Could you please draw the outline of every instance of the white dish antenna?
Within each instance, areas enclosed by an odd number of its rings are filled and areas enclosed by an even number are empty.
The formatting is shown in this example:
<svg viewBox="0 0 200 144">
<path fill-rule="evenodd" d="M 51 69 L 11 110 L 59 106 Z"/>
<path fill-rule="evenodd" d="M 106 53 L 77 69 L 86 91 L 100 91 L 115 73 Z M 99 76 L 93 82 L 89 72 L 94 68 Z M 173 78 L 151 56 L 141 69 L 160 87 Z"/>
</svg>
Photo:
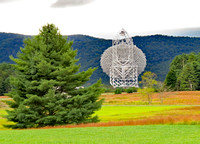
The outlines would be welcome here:
<svg viewBox="0 0 200 144">
<path fill-rule="evenodd" d="M 122 29 L 116 36 L 113 40 L 112 42 L 112 46 L 105 50 L 101 57 L 101 59 L 100 64 L 103 70 L 110 78 L 110 84 L 114 87 L 121 87 L 125 88 L 130 87 L 138 87 L 138 77 L 144 70 L 146 66 L 146 58 L 143 52 L 133 44 L 133 40 L 132 39 L 124 29 Z"/>
</svg>

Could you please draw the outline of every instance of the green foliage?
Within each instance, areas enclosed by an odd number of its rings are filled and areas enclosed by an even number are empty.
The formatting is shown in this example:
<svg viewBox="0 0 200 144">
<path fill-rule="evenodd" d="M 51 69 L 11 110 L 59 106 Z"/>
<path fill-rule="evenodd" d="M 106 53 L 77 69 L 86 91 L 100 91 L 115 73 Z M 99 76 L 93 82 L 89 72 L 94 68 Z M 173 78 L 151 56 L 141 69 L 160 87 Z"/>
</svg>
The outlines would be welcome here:
<svg viewBox="0 0 200 144">
<path fill-rule="evenodd" d="M 177 80 L 176 71 L 174 69 L 170 69 L 170 70 L 167 75 L 164 84 L 165 82 L 165 84 L 169 89 L 174 90 L 175 90 Z"/>
<path fill-rule="evenodd" d="M 180 83 L 180 90 L 192 90 L 190 91 L 196 90 L 198 83 L 199 82 L 197 78 L 197 74 L 195 72 L 193 65 L 191 63 L 187 63 L 184 67 L 182 71 L 180 76 L 179 76 L 178 80 Z"/>
<path fill-rule="evenodd" d="M 157 76 L 156 74 L 149 71 L 145 72 L 142 76 L 142 81 L 139 82 L 141 83 L 143 87 L 151 88 L 155 88 L 158 83 L 156 80 Z"/>
<path fill-rule="evenodd" d="M 13 89 L 8 93 L 14 100 L 7 102 L 13 110 L 8 110 L 8 114 L 7 119 L 16 123 L 15 125 L 7 125 L 7 127 L 16 128 L 22 128 L 39 127 L 51 125 L 76 124 L 81 123 L 94 122 L 98 121 L 97 116 L 92 116 L 96 110 L 100 109 L 103 100 L 98 100 L 98 99 L 102 91 L 101 84 L 101 80 L 87 88 L 79 88 L 88 81 L 95 69 L 90 68 L 86 71 L 79 72 L 80 65 L 76 65 L 79 59 L 74 59 L 78 51 L 71 48 L 72 42 L 65 39 L 53 24 L 48 24 L 42 27 L 38 36 L 29 38 L 24 41 L 24 46 L 18 54 L 18 58 L 10 57 L 17 64 L 13 65 L 16 69 L 16 76 L 11 78 L 11 82 Z"/>
<path fill-rule="evenodd" d="M 191 53 L 189 54 L 184 54 L 176 56 L 170 65 L 170 70 L 166 77 L 165 82 L 165 86 L 171 90 L 200 90 L 200 54 Z"/>
<path fill-rule="evenodd" d="M 121 94 L 123 92 L 123 88 L 116 88 L 115 90 L 115 94 Z"/>
<path fill-rule="evenodd" d="M 10 82 L 10 76 L 13 75 L 14 75 L 14 70 L 11 66 L 11 64 L 5 63 L 1 63 L 0 66 L 0 96 L 1 96 L 3 95 L 9 91 L 10 91 L 11 87 Z"/>
<path fill-rule="evenodd" d="M 129 93 L 137 92 L 137 88 L 135 87 L 130 87 L 126 89 L 126 92 Z"/>
<path fill-rule="evenodd" d="M 144 98 L 145 99 L 147 99 L 149 105 L 150 104 L 152 103 L 152 95 L 156 90 L 157 87 L 158 89 L 158 81 L 156 79 L 157 75 L 156 74 L 149 71 L 145 72 L 142 76 L 142 81 L 140 81 L 141 85 L 142 83 L 143 89 L 139 88 L 138 91 Z"/>
</svg>

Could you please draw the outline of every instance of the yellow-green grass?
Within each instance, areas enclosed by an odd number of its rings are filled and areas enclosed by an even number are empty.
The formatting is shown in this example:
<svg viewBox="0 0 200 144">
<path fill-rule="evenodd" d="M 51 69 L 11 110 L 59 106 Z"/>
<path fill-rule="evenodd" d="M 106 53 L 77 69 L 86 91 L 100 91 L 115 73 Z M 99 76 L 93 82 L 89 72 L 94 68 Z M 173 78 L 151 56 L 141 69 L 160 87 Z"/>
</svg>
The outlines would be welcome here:
<svg viewBox="0 0 200 144">
<path fill-rule="evenodd" d="M 8 128 L 6 128 L 2 125 L 9 124 L 13 124 L 13 122 L 8 122 L 6 118 L 3 117 L 7 114 L 6 109 L 7 108 L 0 108 L 0 130 L 4 130 Z"/>
<path fill-rule="evenodd" d="M 7 113 L 5 109 L 6 108 L 0 108 L 0 116 L 6 115 Z"/>
<path fill-rule="evenodd" d="M 166 112 L 172 111 L 179 108 L 188 107 L 186 106 L 104 106 L 100 109 L 102 110 L 97 111 L 96 113 L 99 117 L 102 122 L 113 121 L 121 121 L 139 119 L 148 117 L 153 116 Z"/>
<path fill-rule="evenodd" d="M 184 106 L 103 106 L 101 110 L 98 111 L 94 114 L 97 114 L 99 117 L 101 122 L 116 121 L 120 121 L 135 120 L 142 119 L 158 115 L 164 113 L 169 113 L 170 116 L 170 110 L 173 115 L 173 110 L 175 110 L 179 108 L 181 108 Z M 4 118 L 2 117 L 6 115 L 6 112 L 5 107 L 4 109 L 0 109 L 0 130 L 5 129 L 7 128 L 3 127 L 4 124 L 10 124 L 13 122 L 9 122 Z"/>
<path fill-rule="evenodd" d="M 13 131 L 8 130 L 0 131 L 0 143 L 3 144 L 200 144 L 200 125 L 150 125 L 148 126 L 134 126 L 102 127 L 78 128 L 53 129 L 26 130 L 11 130 Z"/>
<path fill-rule="evenodd" d="M 200 113 L 200 109 L 181 109 L 182 108 L 187 107 L 187 108 L 191 106 L 186 106 L 166 105 L 168 106 L 162 105 L 146 105 L 140 106 L 120 105 L 107 106 L 103 105 L 101 110 L 98 111 L 94 114 L 97 114 L 99 117 L 101 122 L 109 122 L 120 121 L 139 120 L 145 120 L 147 121 L 152 118 L 156 120 L 160 119 L 162 118 L 160 117 L 164 115 L 165 117 L 161 119 L 165 119 L 174 119 L 174 116 L 179 116 L 178 118 L 176 117 L 173 123 L 181 122 L 179 120 L 188 116 L 191 116 L 191 114 L 196 114 L 192 116 L 195 117 L 186 121 L 198 122 L 197 123 L 200 121 L 197 118 Z M 9 109 L 5 107 L 0 109 L 0 130 L 5 129 L 7 129 L 2 126 L 5 124 L 10 124 L 13 122 L 9 122 L 4 118 L 2 117 L 6 115 L 6 113 L 5 109 Z"/>
</svg>

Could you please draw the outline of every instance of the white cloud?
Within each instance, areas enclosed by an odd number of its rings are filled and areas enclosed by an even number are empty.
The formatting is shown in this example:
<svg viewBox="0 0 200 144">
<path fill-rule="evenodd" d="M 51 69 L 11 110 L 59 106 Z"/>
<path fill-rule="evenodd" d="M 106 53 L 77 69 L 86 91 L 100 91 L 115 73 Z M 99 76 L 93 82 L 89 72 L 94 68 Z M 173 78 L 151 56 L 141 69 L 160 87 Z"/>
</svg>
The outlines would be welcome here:
<svg viewBox="0 0 200 144">
<path fill-rule="evenodd" d="M 174 29 L 185 28 L 200 27 L 200 22 L 199 15 L 200 11 L 199 6 L 199 0 L 160 0 L 92 0 L 88 1 L 68 0 L 20 0 L 5 0 L 10 2 L 4 3 L 0 0 L 0 11 L 1 15 L 0 32 L 11 32 L 31 35 L 34 34 L 38 34 L 39 28 L 48 23 L 54 23 L 60 30 L 63 35 L 78 34 L 83 34 L 100 37 L 111 38 L 123 27 L 131 36 L 150 33 L 160 32 L 164 30 L 169 30 Z M 63 8 L 52 8 L 53 3 L 60 7 L 65 7 Z"/>
<path fill-rule="evenodd" d="M 0 3 L 6 3 L 11 2 L 16 0 L 0 0 Z"/>
<path fill-rule="evenodd" d="M 56 3 L 53 4 L 52 7 L 58 7 L 56 8 L 71 6 L 77 6 L 87 4 L 92 2 L 95 0 L 57 0 Z"/>
</svg>

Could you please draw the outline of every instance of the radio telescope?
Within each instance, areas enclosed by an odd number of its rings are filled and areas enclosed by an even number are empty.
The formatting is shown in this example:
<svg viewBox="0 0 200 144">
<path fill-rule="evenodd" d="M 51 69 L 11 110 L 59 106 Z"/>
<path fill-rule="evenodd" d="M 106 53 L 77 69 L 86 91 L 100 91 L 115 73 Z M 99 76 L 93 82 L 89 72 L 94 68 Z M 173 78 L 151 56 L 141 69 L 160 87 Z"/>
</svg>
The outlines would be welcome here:
<svg viewBox="0 0 200 144">
<path fill-rule="evenodd" d="M 138 78 L 139 74 L 141 74 L 146 66 L 146 58 L 143 52 L 133 44 L 133 40 L 132 39 L 124 29 L 122 29 L 116 36 L 113 40 L 112 42 L 112 46 L 105 50 L 101 57 L 101 59 L 100 64 L 103 70 L 110 78 L 110 84 L 114 87 L 121 87 L 125 88 L 130 87 L 138 87 Z"/>
</svg>

